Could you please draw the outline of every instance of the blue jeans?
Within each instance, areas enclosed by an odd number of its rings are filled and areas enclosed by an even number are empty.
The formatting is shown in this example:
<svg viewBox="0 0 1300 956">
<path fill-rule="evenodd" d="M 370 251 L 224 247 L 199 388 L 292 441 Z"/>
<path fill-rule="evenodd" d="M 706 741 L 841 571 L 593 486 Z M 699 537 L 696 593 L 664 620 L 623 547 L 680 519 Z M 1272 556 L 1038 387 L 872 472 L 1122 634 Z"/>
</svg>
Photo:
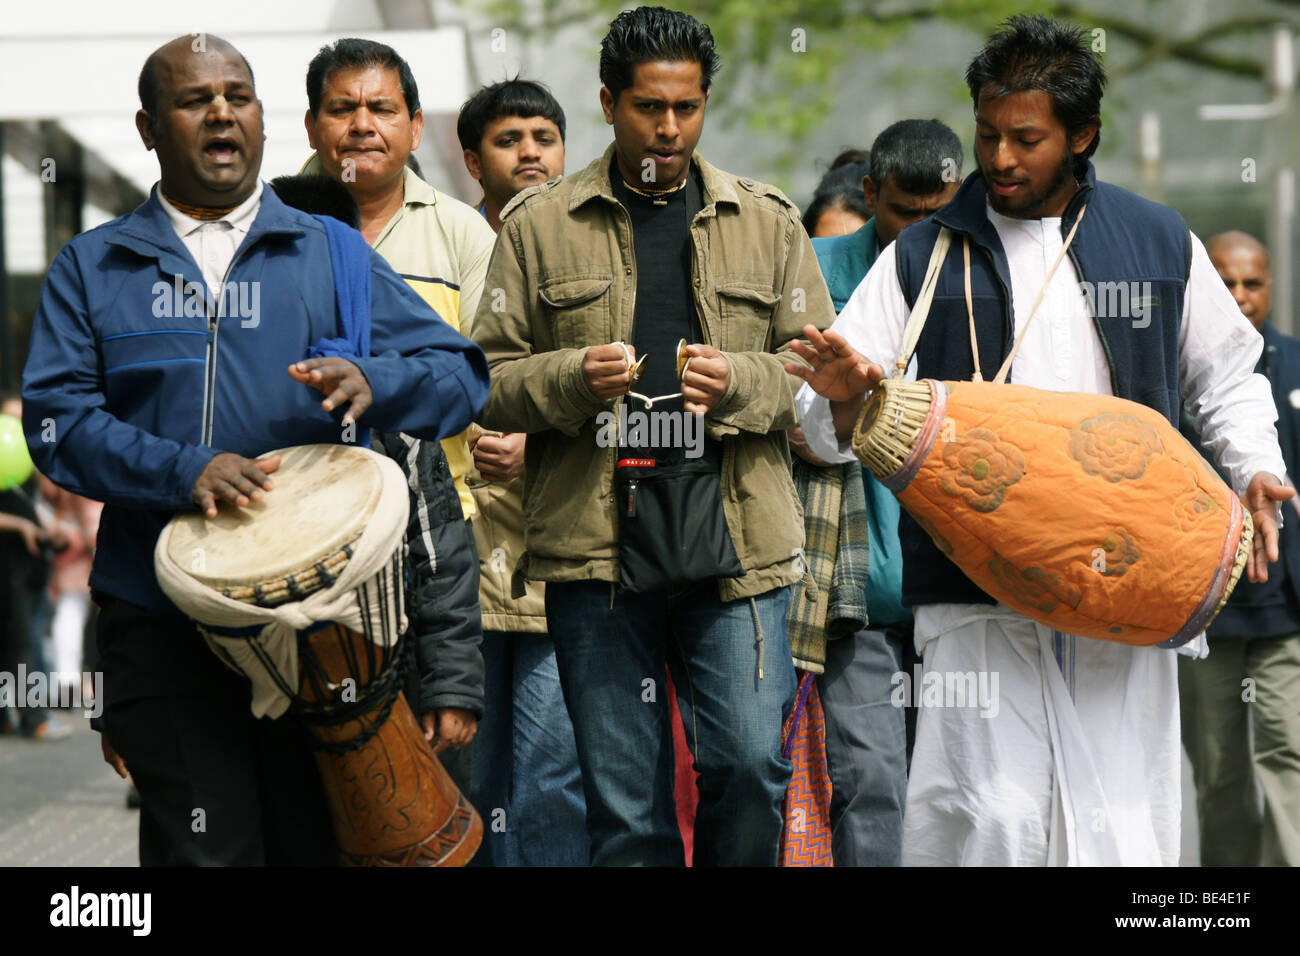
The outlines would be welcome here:
<svg viewBox="0 0 1300 956">
<path fill-rule="evenodd" d="M 572 727 L 561 693 L 553 643 L 547 634 L 485 631 L 482 646 L 485 669 L 485 712 L 474 741 L 471 800 L 484 819 L 484 840 L 474 864 L 500 866 L 560 866 L 587 865 L 589 853 L 584 799 Z"/>
<path fill-rule="evenodd" d="M 667 664 L 671 671 L 688 739 L 699 774 L 700 798 L 695 827 L 694 860 L 697 865 L 777 865 L 783 821 L 783 802 L 793 766 L 780 756 L 782 723 L 793 705 L 796 681 L 784 625 L 790 589 L 779 588 L 752 599 L 721 603 L 713 579 L 672 592 L 616 593 L 608 582 L 547 583 L 546 604 L 564 695 L 573 722 L 586 797 L 593 865 L 684 865 L 684 851 L 675 817 L 673 747 L 668 705 L 659 678 Z"/>
</svg>

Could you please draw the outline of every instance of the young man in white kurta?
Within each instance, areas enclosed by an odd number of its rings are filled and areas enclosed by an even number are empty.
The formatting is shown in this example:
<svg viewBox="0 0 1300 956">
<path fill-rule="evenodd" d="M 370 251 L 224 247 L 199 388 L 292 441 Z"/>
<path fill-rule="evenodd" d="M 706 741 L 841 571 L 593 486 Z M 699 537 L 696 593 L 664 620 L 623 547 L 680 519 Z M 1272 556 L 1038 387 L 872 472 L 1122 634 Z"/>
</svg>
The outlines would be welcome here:
<svg viewBox="0 0 1300 956">
<path fill-rule="evenodd" d="M 1180 748 L 1175 652 L 1063 635 L 999 605 L 932 604 L 916 607 L 916 643 L 926 671 L 998 673 L 998 707 L 921 709 L 905 812 L 903 856 L 904 865 L 1177 865 L 1180 839 Z M 1276 417 L 1265 378 L 1253 374 L 1262 344 L 1212 267 L 1201 242 L 1192 235 L 1193 252 L 1179 337 L 1179 371 L 1183 399 L 1240 494 L 1257 472 L 1285 473 L 1272 424 Z M 1047 390 L 1112 394 L 1109 369 L 1075 267 L 1067 258 L 1056 272 L 1012 367 L 1011 382 Z M 900 287 L 892 245 L 885 249 L 832 326 L 859 354 L 885 366 L 898 357 L 910 311 Z M 1017 336 L 1063 244 L 1060 218 L 1014 219 L 985 207 L 1009 262 Z M 805 384 L 796 399 L 802 425 L 812 452 L 827 461 L 854 460 L 848 443 L 836 440 L 828 402 Z M 1201 636 L 1182 652 L 1204 655 Z"/>
</svg>

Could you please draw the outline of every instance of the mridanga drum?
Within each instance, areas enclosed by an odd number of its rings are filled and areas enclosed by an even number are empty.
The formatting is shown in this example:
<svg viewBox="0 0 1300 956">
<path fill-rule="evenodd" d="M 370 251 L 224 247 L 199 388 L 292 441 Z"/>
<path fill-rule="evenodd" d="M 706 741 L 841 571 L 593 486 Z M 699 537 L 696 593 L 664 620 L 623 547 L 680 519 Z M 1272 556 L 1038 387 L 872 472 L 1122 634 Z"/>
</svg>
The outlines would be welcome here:
<svg viewBox="0 0 1300 956">
<path fill-rule="evenodd" d="M 928 534 L 938 548 L 987 594 L 1023 615 L 1064 633 L 1134 645 L 1176 647 L 1194 639 L 1222 608 L 1249 561 L 1253 523 L 1238 499 L 1198 452 L 1155 410 L 1114 396 L 1054 392 L 1006 383 L 1017 351 L 1087 211 L 1082 206 L 1035 301 L 992 382 L 982 380 L 972 298 L 969 238 L 963 237 L 965 293 L 974 370 L 972 382 L 908 381 L 903 377 L 919 342 L 954 232 L 941 228 L 907 325 L 893 374 L 867 398 L 851 439 L 854 453 Z"/>
<path fill-rule="evenodd" d="M 273 718 L 289 713 L 304 723 L 314 748 L 344 865 L 451 866 L 468 863 L 482 839 L 482 822 L 430 749 L 400 688 L 405 664 L 404 537 L 409 511 L 407 481 L 395 463 L 366 449 L 337 445 L 313 445 L 283 449 L 273 491 L 243 509 L 222 506 L 215 520 L 193 513 L 176 516 L 162 532 L 154 555 L 160 585 L 181 610 L 194 619 L 215 653 L 251 681 L 253 714 Z"/>
<path fill-rule="evenodd" d="M 1012 609 L 1064 633 L 1137 645 L 1181 645 L 1203 630 L 1226 601 L 1246 565 L 1252 538 L 1251 520 L 1232 491 L 1163 416 L 1143 406 L 1109 395 L 1057 393 L 1000 383 L 888 379 L 867 400 L 852 439 L 854 452 L 954 563 L 985 592 Z"/>
</svg>

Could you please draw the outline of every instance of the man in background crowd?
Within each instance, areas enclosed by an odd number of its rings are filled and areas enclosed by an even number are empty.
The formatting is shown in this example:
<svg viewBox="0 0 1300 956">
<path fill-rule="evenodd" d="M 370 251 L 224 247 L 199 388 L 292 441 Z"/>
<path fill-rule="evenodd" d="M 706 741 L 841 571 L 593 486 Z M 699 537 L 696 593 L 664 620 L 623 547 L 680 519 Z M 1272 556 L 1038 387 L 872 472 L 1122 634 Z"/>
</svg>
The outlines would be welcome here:
<svg viewBox="0 0 1300 956">
<path fill-rule="evenodd" d="M 476 865 L 586 865 L 589 853 L 584 800 L 572 726 L 561 692 L 554 645 L 548 634 L 542 582 L 527 581 L 524 596 L 511 596 L 511 570 L 525 548 L 522 506 L 525 434 L 486 432 L 476 426 L 470 429 L 474 468 L 469 475 L 478 513 L 474 527 L 480 565 L 480 600 L 484 626 L 485 710 L 473 752 L 472 801 L 489 821 Z M 494 231 L 500 230 L 500 212 L 518 192 L 564 175 L 565 115 L 544 85 L 519 78 L 483 87 L 463 105 L 456 124 L 467 168 L 484 190 L 480 211 Z M 494 814 L 504 810 L 503 822 Z"/>
<path fill-rule="evenodd" d="M 1193 766 L 1200 837 L 1200 861 L 1203 866 L 1300 866 L 1300 579 L 1300 511 L 1287 502 L 1280 539 L 1281 558 L 1262 583 L 1242 578 L 1207 632 L 1210 654 L 1204 661 L 1178 660 L 1183 742 Z M 1244 232 L 1228 231 L 1207 239 L 1205 251 L 1244 315 L 1265 340 L 1255 371 L 1268 378 L 1278 416 L 1277 433 L 1289 475 L 1294 476 L 1300 463 L 1300 340 L 1281 333 L 1269 322 L 1272 283 L 1268 252 L 1258 240 Z"/>
<path fill-rule="evenodd" d="M 409 64 L 390 46 L 369 40 L 344 38 L 322 48 L 309 64 L 307 75 L 308 110 L 304 120 L 310 145 L 317 151 L 304 166 L 303 173 L 323 172 L 345 185 L 362 213 L 360 231 L 370 245 L 450 326 L 469 337 L 494 239 L 492 232 L 473 209 L 424 182 L 407 164 L 413 150 L 418 147 L 424 130 L 418 88 Z M 460 692 L 444 698 L 444 705 L 425 715 L 425 732 L 452 746 L 440 756 L 457 785 L 469 793 L 473 738 L 480 715 L 481 662 L 477 651 L 469 650 L 481 628 L 475 601 L 478 585 L 474 562 L 469 573 L 452 582 L 440 608 L 416 609 L 421 613 L 440 614 L 439 628 L 453 633 L 449 646 L 463 649 L 470 656 L 461 663 L 468 680 Z M 465 433 L 443 440 L 442 447 L 456 487 L 464 520 L 468 523 L 477 511 L 465 479 L 472 463 Z M 442 507 L 420 491 L 416 505 L 417 514 Z M 419 441 L 403 434 L 409 457 L 419 457 Z M 431 554 L 436 550 L 431 530 L 422 546 Z"/>
<path fill-rule="evenodd" d="M 900 865 L 903 812 L 907 785 L 908 731 L 904 710 L 892 702 L 896 673 L 910 674 L 918 659 L 912 646 L 912 614 L 902 603 L 902 556 L 898 533 L 900 508 L 895 497 L 856 461 L 842 465 L 844 483 L 863 482 L 869 550 L 865 595 L 868 627 L 826 643 L 824 672 L 817 681 L 825 718 L 827 762 L 832 784 L 830 820 L 835 866 Z M 836 311 L 842 309 L 884 248 L 905 228 L 942 208 L 955 194 L 960 178 L 963 148 L 955 132 L 936 120 L 908 119 L 893 124 L 879 134 L 871 148 L 871 169 L 860 185 L 871 217 L 862 228 L 847 236 L 812 240 Z M 825 464 L 810 453 L 797 429 L 791 447 L 803 461 L 796 464 L 796 479 L 815 480 L 817 466 Z M 805 498 L 806 514 L 813 504 Z"/>
</svg>

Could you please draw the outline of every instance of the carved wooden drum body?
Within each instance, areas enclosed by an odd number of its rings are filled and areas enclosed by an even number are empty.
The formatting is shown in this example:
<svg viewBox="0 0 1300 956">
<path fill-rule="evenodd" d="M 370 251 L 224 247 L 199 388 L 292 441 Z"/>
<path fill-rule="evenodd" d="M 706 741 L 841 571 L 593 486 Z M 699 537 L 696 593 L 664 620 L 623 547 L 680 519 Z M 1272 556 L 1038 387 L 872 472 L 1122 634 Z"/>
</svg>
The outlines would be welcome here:
<svg viewBox="0 0 1300 956">
<path fill-rule="evenodd" d="M 1254 532 L 1239 500 L 1200 455 L 1158 412 L 1113 396 L 1058 393 L 992 382 L 908 382 L 891 378 L 870 396 L 853 435 L 853 450 L 954 563 L 984 591 L 1008 607 L 1062 632 L 1134 645 L 1180 646 L 1205 628 L 1225 602 L 1246 564 Z"/>
<path fill-rule="evenodd" d="M 401 690 L 405 662 L 404 541 L 409 499 L 405 477 L 393 462 L 364 448 L 317 444 L 279 450 L 282 462 L 264 499 L 241 509 L 224 506 L 213 521 L 195 513 L 176 516 L 162 532 L 154 556 L 160 584 L 180 609 L 196 621 L 213 649 L 226 663 L 251 679 L 253 713 L 274 718 L 288 711 L 304 722 L 314 748 L 344 865 L 461 866 L 472 857 L 482 838 L 482 821 L 446 773 L 426 741 Z"/>
</svg>

